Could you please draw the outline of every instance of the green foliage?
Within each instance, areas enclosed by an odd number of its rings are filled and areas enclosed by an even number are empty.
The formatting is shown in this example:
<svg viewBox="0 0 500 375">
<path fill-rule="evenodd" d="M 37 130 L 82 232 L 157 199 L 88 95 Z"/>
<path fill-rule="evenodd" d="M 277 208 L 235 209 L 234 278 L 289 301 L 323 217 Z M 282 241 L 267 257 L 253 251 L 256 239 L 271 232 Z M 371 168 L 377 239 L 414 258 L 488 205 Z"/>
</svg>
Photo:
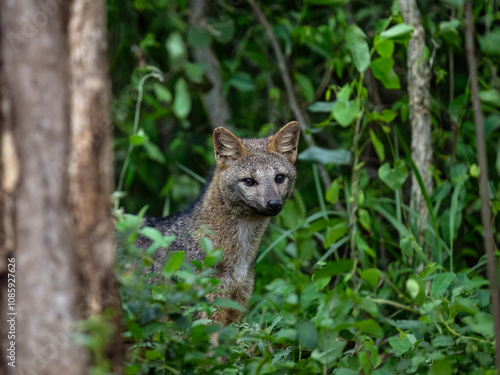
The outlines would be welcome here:
<svg viewBox="0 0 500 375">
<path fill-rule="evenodd" d="M 411 172 L 422 182 L 410 155 L 409 118 L 406 70 L 406 49 L 414 29 L 403 22 L 396 2 L 351 3 L 335 0 L 316 0 L 297 5 L 282 1 L 261 5 L 286 59 L 295 92 L 287 94 L 267 36 L 248 4 L 219 1 L 209 5 L 204 23 L 191 23 L 189 2 L 149 0 L 122 3 L 108 0 L 111 59 L 114 92 L 113 119 L 117 127 L 114 146 L 119 190 L 113 197 L 121 199 L 126 212 L 137 212 L 148 203 L 150 214 L 158 216 L 174 212 L 195 197 L 213 161 L 208 109 L 203 96 L 212 88 L 209 67 L 195 60 L 195 53 L 208 47 L 220 68 L 222 96 L 231 110 L 230 122 L 239 136 L 264 136 L 293 118 L 287 95 L 295 95 L 311 122 L 306 133 L 318 142 L 314 147 L 301 141 L 297 165 L 299 175 L 294 196 L 272 224 L 257 260 L 255 291 L 243 321 L 220 330 L 221 346 L 212 348 L 208 337 L 220 328 L 209 322 L 211 312 L 220 307 L 242 308 L 225 299 L 208 303 L 205 297 L 219 282 L 211 276 L 211 268 L 219 261 L 223 251 L 203 242 L 207 257 L 203 264 L 185 262 L 183 252 L 172 253 L 161 273 L 168 283 L 148 284 L 148 274 L 136 271 L 151 264 L 153 252 L 173 241 L 148 228 L 139 229 L 139 217 L 118 214 L 117 233 L 123 257 L 118 261 L 129 353 L 125 373 L 330 374 L 494 374 L 493 326 L 482 246 L 483 236 L 479 213 L 478 169 L 472 108 L 464 52 L 463 1 L 446 1 L 428 8 L 422 14 L 429 49 L 420 57 L 432 63 L 431 102 L 434 191 L 424 193 L 430 212 L 423 237 L 418 235 L 418 213 L 409 205 Z M 492 223 L 496 242 L 500 240 L 497 215 L 500 211 L 500 95 L 498 79 L 498 4 L 477 0 L 474 13 L 481 54 L 478 67 L 488 160 L 490 204 L 497 224 Z M 139 233 L 154 241 L 146 253 L 138 253 L 132 243 Z M 326 186 L 315 163 L 322 165 L 333 181 Z M 89 339 L 88 344 L 96 357 L 102 345 Z M 220 356 L 228 357 L 228 365 L 217 360 Z M 201 311 L 207 318 L 195 320 Z M 99 331 L 90 325 L 89 333 Z"/>
</svg>

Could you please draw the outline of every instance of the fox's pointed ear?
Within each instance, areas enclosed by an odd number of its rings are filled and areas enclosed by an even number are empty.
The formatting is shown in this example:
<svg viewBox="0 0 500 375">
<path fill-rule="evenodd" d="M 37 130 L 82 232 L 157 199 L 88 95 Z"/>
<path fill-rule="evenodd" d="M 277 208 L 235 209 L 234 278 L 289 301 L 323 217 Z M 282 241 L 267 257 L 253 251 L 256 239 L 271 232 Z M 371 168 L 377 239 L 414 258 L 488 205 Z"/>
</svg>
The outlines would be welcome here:
<svg viewBox="0 0 500 375">
<path fill-rule="evenodd" d="M 300 126 L 298 122 L 292 121 L 287 124 L 274 135 L 270 137 L 268 147 L 270 151 L 282 154 L 288 158 L 291 163 L 296 162 L 298 143 L 300 135 Z"/>
<path fill-rule="evenodd" d="M 248 152 L 247 148 L 243 144 L 240 139 L 228 130 L 222 127 L 219 127 L 214 130 L 213 134 L 213 138 L 215 157 L 217 164 L 225 162 L 228 160 L 233 160 L 243 156 Z"/>
</svg>

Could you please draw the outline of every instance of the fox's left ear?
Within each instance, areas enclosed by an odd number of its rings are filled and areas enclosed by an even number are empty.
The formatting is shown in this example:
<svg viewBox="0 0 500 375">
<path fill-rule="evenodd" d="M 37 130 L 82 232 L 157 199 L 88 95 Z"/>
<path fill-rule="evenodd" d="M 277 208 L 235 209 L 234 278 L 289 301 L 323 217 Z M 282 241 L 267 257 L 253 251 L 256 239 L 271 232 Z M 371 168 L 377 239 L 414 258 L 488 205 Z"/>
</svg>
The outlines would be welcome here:
<svg viewBox="0 0 500 375">
<path fill-rule="evenodd" d="M 290 162 L 292 163 L 296 162 L 298 143 L 300 135 L 300 126 L 298 122 L 292 121 L 287 124 L 275 134 L 271 136 L 269 142 L 268 147 L 270 151 L 275 152 L 282 154 L 287 157 Z"/>
</svg>

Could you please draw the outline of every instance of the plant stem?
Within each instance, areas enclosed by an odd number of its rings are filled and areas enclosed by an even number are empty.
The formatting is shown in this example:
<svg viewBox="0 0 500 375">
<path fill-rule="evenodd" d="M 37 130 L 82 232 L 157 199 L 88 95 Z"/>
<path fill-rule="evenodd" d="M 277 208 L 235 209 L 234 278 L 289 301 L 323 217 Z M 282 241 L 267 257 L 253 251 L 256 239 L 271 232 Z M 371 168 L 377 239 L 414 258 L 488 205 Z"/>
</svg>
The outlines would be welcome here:
<svg viewBox="0 0 500 375">
<path fill-rule="evenodd" d="M 145 81 L 149 78 L 153 77 L 159 80 L 159 81 L 163 81 L 163 76 L 155 68 L 151 67 L 152 72 L 147 74 L 142 77 L 138 85 L 138 98 L 136 103 L 136 107 L 132 134 L 136 134 L 139 128 L 140 112 L 143 97 L 144 85 Z M 132 152 L 134 148 L 134 144 L 130 142 L 121 172 L 119 180 L 116 191 L 120 192 L 122 190 L 125 176 L 127 170 L 129 165 Z M 116 211 L 119 207 L 119 198 L 116 198 L 114 206 Z"/>
<path fill-rule="evenodd" d="M 477 154 L 480 170 L 479 183 L 481 202 L 481 217 L 484 234 L 484 244 L 487 257 L 487 271 L 490 284 L 491 296 L 491 312 L 494 319 L 496 348 L 496 363 L 498 374 L 500 375 L 500 307 L 497 268 L 498 262 L 495 256 L 495 249 L 491 227 L 491 214 L 489 205 L 488 186 L 488 169 L 484 136 L 484 118 L 481 110 L 479 96 L 479 87 L 477 73 L 477 63 L 475 55 L 474 38 L 474 27 L 473 18 L 472 1 L 468 0 L 465 5 L 465 16 L 466 22 L 465 39 L 466 55 L 468 63 L 470 78 L 471 95 L 474 111 L 474 116 L 476 132 L 476 142 Z"/>
</svg>

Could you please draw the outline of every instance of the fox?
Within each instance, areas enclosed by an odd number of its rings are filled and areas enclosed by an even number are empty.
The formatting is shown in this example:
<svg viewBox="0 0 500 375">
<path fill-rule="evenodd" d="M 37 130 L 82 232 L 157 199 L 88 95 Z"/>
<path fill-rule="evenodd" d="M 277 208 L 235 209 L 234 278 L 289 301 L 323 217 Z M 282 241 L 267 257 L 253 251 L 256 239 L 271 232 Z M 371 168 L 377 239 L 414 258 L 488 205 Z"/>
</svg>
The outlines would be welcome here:
<svg viewBox="0 0 500 375">
<path fill-rule="evenodd" d="M 295 165 L 300 134 L 299 122 L 293 121 L 285 125 L 276 134 L 263 138 L 239 138 L 223 127 L 216 128 L 213 132 L 213 145 L 215 156 L 215 168 L 211 179 L 198 198 L 184 210 L 172 215 L 161 218 L 146 218 L 145 225 L 156 228 L 163 236 L 174 235 L 175 239 L 167 249 L 161 248 L 156 251 L 151 271 L 159 276 L 170 252 L 178 250 L 185 250 L 185 261 L 203 261 L 205 254 L 200 245 L 200 236 L 206 236 L 212 241 L 214 249 L 223 249 L 223 254 L 219 263 L 215 266 L 215 277 L 221 280 L 214 294 L 207 296 L 208 301 L 217 298 L 227 298 L 235 300 L 246 309 L 254 288 L 256 257 L 264 234 L 272 217 L 281 212 L 284 203 L 292 194 L 297 175 Z M 241 319 L 243 313 L 235 309 L 222 308 L 212 314 L 211 319 L 223 327 Z M 137 239 L 136 244 L 145 250 L 152 242 L 144 237 Z M 210 340 L 217 346 L 217 337 Z"/>
</svg>

